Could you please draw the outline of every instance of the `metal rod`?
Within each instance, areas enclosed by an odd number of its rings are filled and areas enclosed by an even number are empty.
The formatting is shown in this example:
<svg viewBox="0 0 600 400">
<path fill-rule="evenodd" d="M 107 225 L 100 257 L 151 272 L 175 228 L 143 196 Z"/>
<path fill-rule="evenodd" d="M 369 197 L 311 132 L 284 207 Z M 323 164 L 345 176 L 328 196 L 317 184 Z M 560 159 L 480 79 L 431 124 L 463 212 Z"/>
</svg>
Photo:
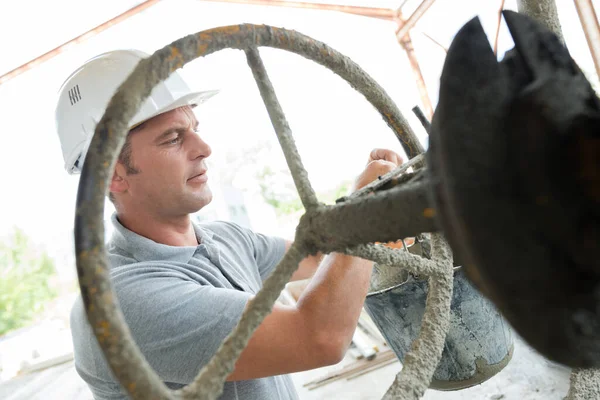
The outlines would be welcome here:
<svg viewBox="0 0 600 400">
<path fill-rule="evenodd" d="M 303 165 L 292 135 L 289 125 L 278 100 L 257 48 L 245 50 L 248 64 L 251 69 L 275 131 L 285 156 L 289 168 L 296 187 L 304 207 L 307 210 L 318 207 L 319 202 L 308 178 L 307 172 Z"/>
<path fill-rule="evenodd" d="M 414 51 L 414 47 L 408 30 L 403 29 L 409 22 L 404 20 L 401 10 L 398 10 L 397 15 L 399 26 L 399 32 L 406 32 L 406 35 L 401 36 L 397 33 L 397 38 L 399 43 L 405 51 L 409 61 L 415 79 L 422 103 L 428 118 L 431 120 L 433 116 L 433 106 L 431 102 L 418 60 Z M 408 19 L 413 18 L 413 25 L 417 22 L 420 17 L 425 12 L 426 8 L 422 7 L 426 0 L 418 7 L 424 8 L 421 14 L 414 18 L 413 17 L 417 11 Z"/>
<path fill-rule="evenodd" d="M 382 8 L 365 7 L 344 5 L 313 3 L 289 1 L 265 0 L 201 0 L 199 1 L 226 3 L 284 7 L 298 8 L 320 10 L 341 12 L 368 17 L 393 21 L 395 17 L 395 10 Z"/>
<path fill-rule="evenodd" d="M 402 2 L 397 9 L 397 11 L 401 10 L 406 4 L 406 2 L 407 4 L 409 0 L 403 0 Z"/>
<path fill-rule="evenodd" d="M 591 0 L 575 0 L 575 3 L 581 24 L 584 31 L 589 48 L 595 65 L 598 77 L 600 78 L 600 29 L 597 15 Z"/>
<path fill-rule="evenodd" d="M 415 183 L 409 183 L 397 186 L 385 191 L 375 192 L 369 196 L 362 196 L 305 214 L 302 219 L 310 219 L 310 227 L 305 228 L 315 237 L 319 237 L 319 243 L 313 243 L 312 246 L 327 252 L 342 251 L 362 243 L 371 243 L 378 242 L 385 243 L 395 241 L 405 237 L 413 237 L 423 232 L 435 232 L 439 229 L 434 218 L 435 211 L 430 204 L 429 192 L 431 183 L 426 179 Z M 348 223 L 355 220 L 356 224 Z"/>
<path fill-rule="evenodd" d="M 498 16 L 495 34 L 493 43 L 494 43 L 493 51 L 496 56 L 498 53 L 498 47 L 499 35 L 502 19 L 502 10 L 504 9 L 505 1 L 506 0 L 501 0 L 500 7 L 499 6 Z"/>
<path fill-rule="evenodd" d="M 426 302 L 425 310 L 418 338 L 412 343 L 410 352 L 404 357 L 402 370 L 384 396 L 382 400 L 391 400 L 398 399 L 415 400 L 420 399 L 428 388 L 436 368 L 442 355 L 446 337 L 450 324 L 450 311 L 453 289 L 453 271 L 452 253 L 441 234 L 432 234 L 432 259 L 438 265 L 439 273 L 429 276 L 429 291 Z"/>
<path fill-rule="evenodd" d="M 373 261 L 378 264 L 387 266 L 389 268 L 395 266 L 398 270 L 407 272 L 415 276 L 426 277 L 444 274 L 444 269 L 440 264 L 409 252 L 402 238 L 403 247 L 405 251 L 400 251 L 388 247 L 384 245 L 361 245 L 345 251 L 346 254 L 359 257 Z"/>
<path fill-rule="evenodd" d="M 117 24 L 143 11 L 159 2 L 161 0 L 147 0 L 140 4 L 109 20 L 68 41 L 45 53 L 31 60 L 0 76 L 0 85 L 31 69 L 65 51 L 71 46 L 82 43 L 88 39 Z"/>
<path fill-rule="evenodd" d="M 419 106 L 416 106 L 412 108 L 412 110 L 415 115 L 419 120 L 423 127 L 425 131 L 429 134 L 431 129 L 431 123 L 429 119 L 425 116 L 423 112 Z"/>
<path fill-rule="evenodd" d="M 448 52 L 448 48 L 443 45 L 438 41 L 431 36 L 425 32 L 419 32 L 422 34 L 431 41 L 439 47 L 446 53 Z"/>
<path fill-rule="evenodd" d="M 404 39 L 400 40 L 400 43 L 406 52 L 417 86 L 427 117 L 432 120 L 434 111 L 433 106 L 429 96 L 427 88 L 418 60 L 414 51 L 414 47 L 412 41 L 409 36 L 405 36 Z"/>
<path fill-rule="evenodd" d="M 403 24 L 399 26 L 396 32 L 397 37 L 400 39 L 406 36 L 428 9 L 434 2 L 436 0 L 423 0 L 421 4 L 417 8 Z M 400 9 L 396 13 L 401 13 Z"/>
</svg>

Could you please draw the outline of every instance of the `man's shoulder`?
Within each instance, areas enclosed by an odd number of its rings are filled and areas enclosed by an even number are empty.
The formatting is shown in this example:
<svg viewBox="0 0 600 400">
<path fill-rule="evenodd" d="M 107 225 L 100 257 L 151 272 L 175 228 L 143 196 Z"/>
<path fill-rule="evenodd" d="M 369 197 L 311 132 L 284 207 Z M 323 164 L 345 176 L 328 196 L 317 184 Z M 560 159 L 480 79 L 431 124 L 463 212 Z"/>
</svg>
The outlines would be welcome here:
<svg viewBox="0 0 600 400">
<path fill-rule="evenodd" d="M 108 258 L 109 263 L 113 268 L 125 265 L 133 264 L 138 262 L 133 255 L 129 252 L 119 247 L 110 239 L 106 244 L 106 250 Z"/>
<path fill-rule="evenodd" d="M 223 233 L 248 234 L 251 230 L 233 222 L 221 220 L 212 220 L 210 221 L 202 221 L 197 223 L 199 227 L 207 231 L 218 234 Z"/>
<path fill-rule="evenodd" d="M 218 220 L 212 221 L 204 221 L 198 224 L 201 229 L 209 233 L 210 237 L 218 242 L 235 243 L 239 245 L 244 245 L 252 247 L 253 238 L 255 234 L 252 230 L 248 228 L 233 222 Z"/>
<path fill-rule="evenodd" d="M 252 243 L 260 237 L 271 237 L 274 239 L 280 239 L 279 237 L 262 234 L 250 228 L 234 222 L 221 220 L 215 220 L 211 221 L 204 221 L 197 223 L 197 226 L 213 235 L 217 235 L 226 239 L 237 238 L 237 239 L 241 238 Z"/>
</svg>

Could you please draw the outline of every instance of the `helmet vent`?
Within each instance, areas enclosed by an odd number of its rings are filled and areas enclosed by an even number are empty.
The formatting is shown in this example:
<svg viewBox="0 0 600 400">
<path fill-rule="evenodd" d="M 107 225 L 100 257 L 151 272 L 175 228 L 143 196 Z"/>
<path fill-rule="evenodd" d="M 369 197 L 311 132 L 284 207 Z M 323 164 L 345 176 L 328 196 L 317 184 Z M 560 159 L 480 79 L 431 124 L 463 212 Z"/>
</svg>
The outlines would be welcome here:
<svg viewBox="0 0 600 400">
<path fill-rule="evenodd" d="M 77 103 L 77 102 L 81 100 L 81 96 L 78 84 L 76 85 L 68 91 L 69 98 L 71 105 L 73 105 Z"/>
</svg>

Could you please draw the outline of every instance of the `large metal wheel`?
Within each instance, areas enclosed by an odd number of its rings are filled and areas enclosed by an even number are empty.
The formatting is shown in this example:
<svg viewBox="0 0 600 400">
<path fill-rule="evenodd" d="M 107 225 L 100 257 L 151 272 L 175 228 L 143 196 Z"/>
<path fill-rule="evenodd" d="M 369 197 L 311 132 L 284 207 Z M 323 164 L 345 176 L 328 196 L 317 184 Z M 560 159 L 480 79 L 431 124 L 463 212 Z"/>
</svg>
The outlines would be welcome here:
<svg viewBox="0 0 600 400">
<path fill-rule="evenodd" d="M 398 265 L 415 274 L 429 277 L 430 289 L 420 335 L 404 362 L 404 369 L 386 396 L 390 398 L 420 398 L 427 388 L 441 355 L 447 330 L 452 289 L 452 254 L 441 235 L 432 233 L 432 260 L 426 259 L 409 253 L 364 243 L 387 242 L 438 230 L 434 221 L 435 211 L 430 205 L 428 184 L 422 179 L 396 179 L 411 166 L 417 169 L 423 166 L 423 149 L 400 112 L 383 89 L 354 62 L 326 45 L 299 33 L 279 28 L 244 24 L 207 30 L 177 40 L 141 62 L 113 97 L 96 129 L 83 169 L 78 193 L 75 230 L 77 265 L 80 287 L 88 319 L 113 373 L 126 391 L 135 399 L 215 399 L 221 392 L 225 379 L 233 369 L 234 364 L 253 332 L 270 311 L 280 292 L 297 267 L 299 261 L 310 253 L 339 251 L 391 265 Z M 212 359 L 201 371 L 193 383 L 178 391 L 170 391 L 148 364 L 132 339 L 111 286 L 104 242 L 103 214 L 105 197 L 112 169 L 125 138 L 128 123 L 156 84 L 165 79 L 174 71 L 194 59 L 227 48 L 244 50 L 284 152 L 290 170 L 306 211 L 299 224 L 294 244 L 250 304 L 234 331 L 228 336 Z M 396 135 L 411 160 L 383 179 L 350 197 L 330 206 L 319 203 L 311 187 L 297 151 L 288 125 L 280 107 L 257 50 L 261 45 L 294 52 L 327 67 L 344 79 L 374 106 Z"/>
</svg>

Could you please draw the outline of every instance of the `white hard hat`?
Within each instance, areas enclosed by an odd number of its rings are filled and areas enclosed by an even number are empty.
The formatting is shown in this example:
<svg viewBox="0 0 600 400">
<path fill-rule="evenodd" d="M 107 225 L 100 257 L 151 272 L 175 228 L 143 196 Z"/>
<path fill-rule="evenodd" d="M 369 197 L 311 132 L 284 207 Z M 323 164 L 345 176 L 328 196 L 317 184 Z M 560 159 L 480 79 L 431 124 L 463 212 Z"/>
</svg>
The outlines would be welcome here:
<svg viewBox="0 0 600 400">
<path fill-rule="evenodd" d="M 56 129 L 60 139 L 66 171 L 72 174 L 79 173 L 97 124 L 101 119 L 110 100 L 117 90 L 137 65 L 140 60 L 150 55 L 137 50 L 116 50 L 99 55 L 89 60 L 71 74 L 61 86 L 55 114 Z M 182 106 L 199 104 L 216 94 L 217 90 L 197 92 L 192 92 L 179 74 L 175 71 L 164 81 L 154 87 L 150 94 L 128 126 L 133 127 L 155 116 Z"/>
</svg>

